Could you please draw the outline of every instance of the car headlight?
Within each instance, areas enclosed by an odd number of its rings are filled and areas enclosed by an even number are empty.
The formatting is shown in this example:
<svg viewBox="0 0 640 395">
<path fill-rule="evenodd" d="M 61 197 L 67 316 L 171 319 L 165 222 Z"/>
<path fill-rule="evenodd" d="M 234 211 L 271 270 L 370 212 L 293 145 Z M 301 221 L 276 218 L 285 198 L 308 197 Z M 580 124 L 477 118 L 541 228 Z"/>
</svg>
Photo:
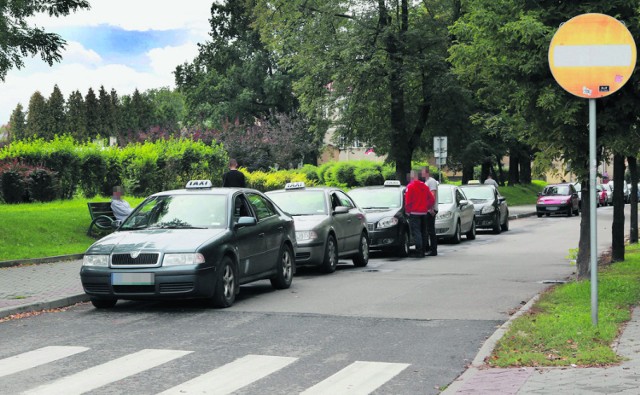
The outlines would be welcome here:
<svg viewBox="0 0 640 395">
<path fill-rule="evenodd" d="M 487 205 L 483 207 L 481 213 L 483 214 L 487 214 L 491 213 L 495 211 L 495 207 L 491 205 Z"/>
<path fill-rule="evenodd" d="M 377 228 L 379 229 L 389 228 L 398 224 L 398 219 L 395 217 L 386 217 L 377 222 Z"/>
<path fill-rule="evenodd" d="M 200 253 L 181 253 L 177 254 L 171 253 L 164 255 L 162 265 L 165 266 L 174 266 L 185 265 L 200 264 L 205 262 L 204 256 Z"/>
<path fill-rule="evenodd" d="M 442 211 L 444 212 L 439 212 L 436 217 L 436 219 L 440 220 L 444 220 L 452 218 L 453 214 L 453 212 L 451 211 Z"/>
<path fill-rule="evenodd" d="M 108 267 L 109 263 L 109 255 L 84 255 L 83 260 L 83 266 Z"/>
<path fill-rule="evenodd" d="M 296 231 L 296 240 L 299 241 L 305 241 L 317 239 L 318 237 L 317 233 L 314 231 Z"/>
</svg>

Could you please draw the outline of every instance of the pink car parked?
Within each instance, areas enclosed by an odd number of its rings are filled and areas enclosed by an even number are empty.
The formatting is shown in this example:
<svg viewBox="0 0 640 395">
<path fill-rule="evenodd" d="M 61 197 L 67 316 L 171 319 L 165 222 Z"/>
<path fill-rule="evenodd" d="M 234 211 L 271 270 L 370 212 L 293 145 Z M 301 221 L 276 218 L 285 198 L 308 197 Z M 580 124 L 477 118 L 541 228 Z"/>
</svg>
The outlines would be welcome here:
<svg viewBox="0 0 640 395">
<path fill-rule="evenodd" d="M 548 216 L 552 214 L 563 214 L 567 216 L 578 215 L 580 211 L 578 194 L 573 184 L 566 183 L 564 184 L 547 185 L 542 192 L 538 194 L 538 199 L 536 205 L 536 212 L 538 217 L 542 217 L 542 215 Z"/>
</svg>

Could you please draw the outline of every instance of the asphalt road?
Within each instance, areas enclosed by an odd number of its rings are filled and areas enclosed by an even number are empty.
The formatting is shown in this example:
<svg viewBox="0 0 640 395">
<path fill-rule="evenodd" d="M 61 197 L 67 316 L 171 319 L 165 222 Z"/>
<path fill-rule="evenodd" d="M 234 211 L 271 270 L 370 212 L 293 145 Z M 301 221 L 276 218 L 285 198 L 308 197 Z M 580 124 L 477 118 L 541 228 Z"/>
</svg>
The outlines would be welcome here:
<svg viewBox="0 0 640 395">
<path fill-rule="evenodd" d="M 120 302 L 114 310 L 97 311 L 88 303 L 60 312 L 0 323 L 0 394 L 29 393 L 155 394 L 160 392 L 195 393 L 281 394 L 305 393 L 348 394 L 436 394 L 463 372 L 485 340 L 525 302 L 554 282 L 567 279 L 575 270 L 566 257 L 570 248 L 577 247 L 579 218 L 532 217 L 511 222 L 511 231 L 498 235 L 480 232 L 476 240 L 455 245 L 441 244 L 438 257 L 398 259 L 376 253 L 367 268 L 355 268 L 346 260 L 333 275 L 325 275 L 302 269 L 289 290 L 274 291 L 266 281 L 243 287 L 234 307 L 222 310 L 210 309 L 196 302 L 167 303 Z M 609 245 L 612 208 L 599 209 L 600 246 Z"/>
</svg>

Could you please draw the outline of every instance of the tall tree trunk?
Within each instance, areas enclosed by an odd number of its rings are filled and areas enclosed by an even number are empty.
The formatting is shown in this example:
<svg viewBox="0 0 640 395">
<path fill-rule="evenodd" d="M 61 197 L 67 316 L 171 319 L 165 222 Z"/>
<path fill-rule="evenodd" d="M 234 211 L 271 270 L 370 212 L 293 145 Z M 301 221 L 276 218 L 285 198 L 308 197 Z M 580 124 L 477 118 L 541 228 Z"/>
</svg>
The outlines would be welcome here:
<svg viewBox="0 0 640 395">
<path fill-rule="evenodd" d="M 624 199 L 624 192 L 623 188 L 625 167 L 625 157 L 620 154 L 614 154 L 614 181 L 613 200 L 614 208 L 612 228 L 612 261 L 615 262 L 624 260 L 624 225 L 625 221 L 624 214 L 624 208 L 625 204 Z"/>
<path fill-rule="evenodd" d="M 587 279 L 590 275 L 590 212 L 590 200 L 596 195 L 590 192 L 590 187 L 588 177 L 581 180 L 582 190 L 582 212 L 580 226 L 580 234 L 578 248 L 578 255 L 576 261 L 579 279 Z"/>
<path fill-rule="evenodd" d="M 638 179 L 637 158 L 634 156 L 627 157 L 627 161 L 629 169 L 631 181 L 630 213 L 630 238 L 629 236 L 630 243 L 638 243 Z"/>
<path fill-rule="evenodd" d="M 490 161 L 484 161 L 481 165 L 480 180 L 479 178 L 480 183 L 483 183 L 484 181 L 491 172 L 492 165 Z"/>
<path fill-rule="evenodd" d="M 462 175 L 462 184 L 464 185 L 468 184 L 469 180 L 473 179 L 474 168 L 474 164 L 463 164 Z"/>
<path fill-rule="evenodd" d="M 509 176 L 508 181 L 509 185 L 515 185 L 520 183 L 519 170 L 519 160 L 520 162 L 519 153 L 515 149 L 511 149 L 509 157 Z"/>
<path fill-rule="evenodd" d="M 497 158 L 498 176 L 497 181 L 500 186 L 504 186 L 505 180 L 505 178 L 503 166 L 501 160 L 501 158 Z"/>
<path fill-rule="evenodd" d="M 523 184 L 531 184 L 532 178 L 531 158 L 527 149 L 520 157 L 519 163 L 520 165 L 520 182 Z"/>
</svg>

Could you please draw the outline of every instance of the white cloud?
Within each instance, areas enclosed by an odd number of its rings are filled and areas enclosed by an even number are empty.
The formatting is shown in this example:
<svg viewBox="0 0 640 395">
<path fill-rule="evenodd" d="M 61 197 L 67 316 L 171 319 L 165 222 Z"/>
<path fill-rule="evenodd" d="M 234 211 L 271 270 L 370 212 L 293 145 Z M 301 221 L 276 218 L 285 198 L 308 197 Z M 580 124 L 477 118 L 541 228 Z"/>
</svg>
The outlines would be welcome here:
<svg viewBox="0 0 640 395">
<path fill-rule="evenodd" d="M 197 43 L 206 41 L 208 37 L 211 0 L 187 0 L 178 3 L 154 0 L 90 0 L 91 9 L 77 12 L 64 17 L 54 18 L 42 15 L 32 18 L 30 22 L 51 31 L 64 27 L 82 27 L 103 25 L 114 26 L 127 30 L 143 31 L 150 30 L 186 30 L 189 41 L 179 46 L 171 46 L 151 49 L 139 55 L 148 57 L 150 67 L 148 71 L 140 71 L 124 64 L 113 64 L 100 55 L 97 48 L 85 48 L 81 43 L 69 41 L 63 53 L 63 61 L 50 67 L 38 57 L 24 59 L 25 67 L 19 70 L 13 69 L 8 72 L 5 82 L 0 82 L 2 93 L 0 97 L 0 125 L 7 123 L 11 113 L 20 101 L 26 111 L 30 97 L 35 91 L 39 91 L 47 98 L 57 83 L 66 99 L 73 90 L 79 90 L 84 96 L 90 86 L 96 91 L 102 85 L 109 91 L 114 87 L 120 96 L 132 93 L 136 88 L 142 91 L 153 88 L 174 87 L 174 77 L 172 73 L 177 65 L 190 61 L 197 55 Z"/>
<path fill-rule="evenodd" d="M 155 48 L 148 52 L 147 55 L 150 59 L 151 66 L 155 73 L 159 75 L 173 75 L 172 73 L 179 64 L 192 61 L 198 54 L 198 47 L 192 43 L 184 45 L 175 47 Z"/>
</svg>

